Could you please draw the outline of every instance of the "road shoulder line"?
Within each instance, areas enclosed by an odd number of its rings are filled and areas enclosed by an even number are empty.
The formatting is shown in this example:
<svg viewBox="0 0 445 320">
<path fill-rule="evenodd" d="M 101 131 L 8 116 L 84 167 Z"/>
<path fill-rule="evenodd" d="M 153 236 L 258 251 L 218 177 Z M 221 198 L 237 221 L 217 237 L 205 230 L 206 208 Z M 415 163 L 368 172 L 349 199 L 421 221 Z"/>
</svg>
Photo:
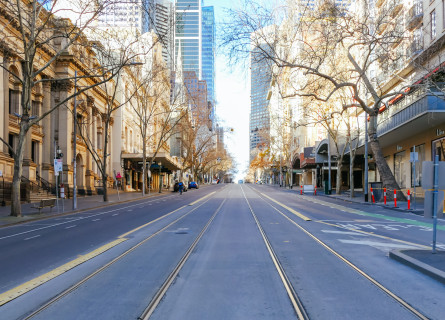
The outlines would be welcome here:
<svg viewBox="0 0 445 320">
<path fill-rule="evenodd" d="M 292 213 L 300 218 L 305 221 L 311 221 L 311 219 L 304 215 L 289 207 L 284 204 L 283 204 L 276 200 L 263 193 L 260 194 L 264 196 L 266 196 L 265 197 L 279 205 Z"/>
<path fill-rule="evenodd" d="M 16 287 L 5 292 L 0 294 L 0 306 L 5 304 L 30 291 L 43 284 L 74 268 L 79 265 L 99 255 L 123 242 L 128 240 L 124 238 L 120 238 L 104 245 L 76 259 L 71 261 L 48 272 L 31 280 Z"/>
</svg>

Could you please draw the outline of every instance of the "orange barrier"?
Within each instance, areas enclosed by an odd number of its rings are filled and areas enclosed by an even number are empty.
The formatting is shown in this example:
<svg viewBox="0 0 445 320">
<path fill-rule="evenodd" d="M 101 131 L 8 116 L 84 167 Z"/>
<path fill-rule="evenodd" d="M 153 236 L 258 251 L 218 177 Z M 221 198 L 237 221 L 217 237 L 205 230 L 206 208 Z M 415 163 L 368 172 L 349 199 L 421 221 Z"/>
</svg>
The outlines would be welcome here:
<svg viewBox="0 0 445 320">
<path fill-rule="evenodd" d="M 398 190 L 394 189 L 394 207 L 397 208 L 397 191 Z"/>
<path fill-rule="evenodd" d="M 372 200 L 373 203 L 375 203 L 375 197 L 374 196 L 372 186 L 370 189 Z"/>
<path fill-rule="evenodd" d="M 408 188 L 407 195 L 408 209 L 409 211 L 410 209 L 410 191 Z"/>
<path fill-rule="evenodd" d="M 303 187 L 304 186 L 300 185 L 300 195 L 304 194 L 303 193 Z"/>
<path fill-rule="evenodd" d="M 386 205 L 387 200 L 386 187 L 384 189 L 384 204 Z"/>
</svg>

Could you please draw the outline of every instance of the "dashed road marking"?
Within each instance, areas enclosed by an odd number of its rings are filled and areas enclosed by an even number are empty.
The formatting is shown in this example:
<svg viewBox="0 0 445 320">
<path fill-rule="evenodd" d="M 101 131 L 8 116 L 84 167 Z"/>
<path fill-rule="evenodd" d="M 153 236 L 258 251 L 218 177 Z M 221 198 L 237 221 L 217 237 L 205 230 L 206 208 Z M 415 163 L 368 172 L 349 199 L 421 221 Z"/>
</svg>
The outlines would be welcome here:
<svg viewBox="0 0 445 320">
<path fill-rule="evenodd" d="M 78 225 L 74 225 L 70 226 L 64 228 L 67 229 L 68 229 L 76 227 Z"/>
<path fill-rule="evenodd" d="M 26 238 L 25 237 L 24 241 L 30 240 L 41 236 L 39 235 L 37 235 L 32 237 Z"/>
</svg>

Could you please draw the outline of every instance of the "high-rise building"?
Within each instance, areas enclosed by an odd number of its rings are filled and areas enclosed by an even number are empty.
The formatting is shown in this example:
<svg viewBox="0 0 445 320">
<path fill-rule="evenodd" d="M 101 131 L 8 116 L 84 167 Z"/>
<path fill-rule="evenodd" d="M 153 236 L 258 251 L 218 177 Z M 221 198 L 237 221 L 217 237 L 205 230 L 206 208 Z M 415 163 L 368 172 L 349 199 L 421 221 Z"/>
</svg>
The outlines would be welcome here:
<svg viewBox="0 0 445 320">
<path fill-rule="evenodd" d="M 143 4 L 142 27 L 142 33 L 153 31 L 157 34 L 162 45 L 162 54 L 163 58 L 166 63 L 168 68 L 172 69 L 174 58 L 173 48 L 174 22 L 174 16 L 173 3 L 169 0 L 144 0 Z"/>
<path fill-rule="evenodd" d="M 208 100 L 214 105 L 215 103 L 215 93 L 214 89 L 215 71 L 215 25 L 214 6 L 203 6 L 202 9 L 202 79 L 206 81 L 207 83 Z"/>
<path fill-rule="evenodd" d="M 267 97 L 270 86 L 271 78 L 271 69 L 270 64 L 267 59 L 264 59 L 260 48 L 257 47 L 252 50 L 251 55 L 251 105 L 249 131 L 249 136 L 250 144 L 249 148 L 250 152 L 250 162 L 255 155 L 251 152 L 257 148 L 261 148 L 267 143 L 270 126 L 270 120 Z"/>
<path fill-rule="evenodd" d="M 178 55 L 179 50 L 181 51 L 183 71 L 194 71 L 199 79 L 202 79 L 202 72 L 201 43 L 202 39 L 201 34 L 201 0 L 176 0 L 175 9 L 175 62 Z"/>
<path fill-rule="evenodd" d="M 130 0 L 127 2 L 117 2 L 109 5 L 104 9 L 103 13 L 99 15 L 98 20 L 98 27 L 103 28 L 116 27 L 133 30 L 134 32 L 141 31 L 143 18 L 143 11 L 142 0 Z"/>
</svg>

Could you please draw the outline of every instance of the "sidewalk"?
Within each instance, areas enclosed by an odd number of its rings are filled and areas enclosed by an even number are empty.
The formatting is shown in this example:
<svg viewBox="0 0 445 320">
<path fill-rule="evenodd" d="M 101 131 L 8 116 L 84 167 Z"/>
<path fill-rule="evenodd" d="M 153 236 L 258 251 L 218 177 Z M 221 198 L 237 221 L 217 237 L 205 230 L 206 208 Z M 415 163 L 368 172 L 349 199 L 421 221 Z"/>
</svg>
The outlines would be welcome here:
<svg viewBox="0 0 445 320">
<path fill-rule="evenodd" d="M 2 227 L 37 220 L 44 219 L 49 217 L 65 215 L 82 211 L 115 205 L 115 204 L 128 202 L 172 193 L 168 190 L 164 190 L 162 193 L 154 192 L 147 194 L 143 197 L 141 192 L 119 192 L 119 196 L 115 190 L 110 190 L 108 195 L 109 201 L 104 203 L 102 195 L 84 196 L 77 196 L 77 210 L 73 210 L 73 203 L 72 199 L 58 199 L 59 206 L 57 208 L 57 205 L 51 209 L 47 208 L 42 209 L 40 215 L 38 209 L 31 207 L 37 204 L 35 203 L 26 203 L 22 204 L 22 217 L 14 217 L 10 216 L 10 206 L 0 206 L 0 227 Z"/>
<path fill-rule="evenodd" d="M 445 251 L 438 251 L 434 254 L 432 254 L 432 250 L 404 249 L 405 250 L 394 250 L 389 253 L 389 257 L 415 269 L 445 284 Z M 349 194 L 335 194 L 335 190 L 333 190 L 333 194 L 327 195 L 321 190 L 317 190 L 317 196 L 322 196 L 324 200 L 328 199 L 348 202 L 361 205 L 363 210 L 365 210 L 371 206 L 379 206 L 389 210 L 395 210 L 401 212 L 410 212 L 423 217 L 424 211 L 424 206 L 423 199 L 416 199 L 416 203 L 411 202 L 411 210 L 408 210 L 408 205 L 407 201 L 397 201 L 397 208 L 394 207 L 394 201 L 390 202 L 388 201 L 386 205 L 382 202 L 373 203 L 365 201 L 363 192 L 355 192 L 355 197 L 351 198 Z M 300 187 L 295 187 L 292 189 L 281 187 L 277 185 L 265 185 L 289 192 L 300 194 Z M 306 195 L 314 196 L 312 193 Z"/>
</svg>

